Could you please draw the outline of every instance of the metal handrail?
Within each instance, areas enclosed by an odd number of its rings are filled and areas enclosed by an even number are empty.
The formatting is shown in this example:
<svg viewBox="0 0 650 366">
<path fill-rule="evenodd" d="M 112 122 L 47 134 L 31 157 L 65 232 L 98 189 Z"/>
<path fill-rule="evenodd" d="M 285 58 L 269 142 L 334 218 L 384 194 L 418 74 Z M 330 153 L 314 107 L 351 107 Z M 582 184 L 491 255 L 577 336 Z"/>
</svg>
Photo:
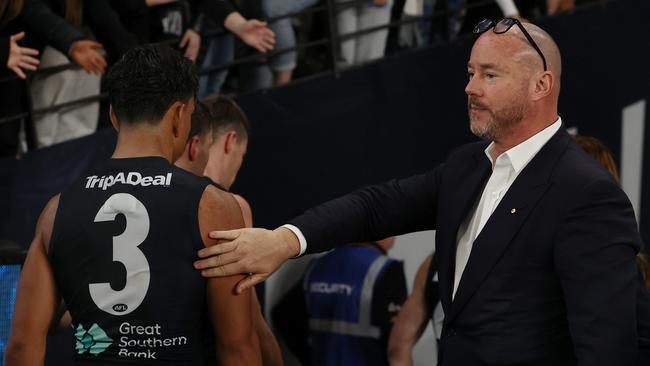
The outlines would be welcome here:
<svg viewBox="0 0 650 366">
<path fill-rule="evenodd" d="M 287 18 L 320 12 L 327 10 L 331 36 L 299 44 L 293 47 L 274 50 L 266 53 L 258 53 L 233 60 L 229 62 L 210 66 L 199 70 L 198 75 L 204 75 L 220 71 L 224 69 L 257 61 L 286 53 L 329 44 L 331 56 L 331 71 L 338 77 L 340 71 L 338 64 L 338 49 L 341 42 L 380 30 L 423 21 L 432 21 L 436 18 L 454 16 L 465 10 L 477 8 L 495 3 L 495 0 L 484 0 L 468 5 L 462 10 L 451 11 L 447 9 L 427 15 L 412 17 L 349 33 L 337 34 L 335 25 L 336 19 L 336 12 L 340 9 L 368 0 L 351 0 L 345 1 L 327 0 L 327 4 L 308 8 L 301 11 L 267 19 L 268 23 Z M 23 112 L 0 118 L 0 124 L 29 118 L 31 116 L 52 112 L 68 107 L 102 100 L 107 98 L 107 93 L 77 99 L 49 107 Z M 72 63 L 40 69 L 31 74 L 43 75 L 52 74 L 66 70 L 79 68 L 79 66 Z M 602 6 L 617 0 L 595 0 L 594 2 L 577 6 L 576 11 L 597 6 Z M 212 38 L 222 36 L 230 33 L 222 29 L 204 33 L 203 38 Z M 16 80 L 18 76 L 0 77 L 0 83 Z M 159 43 L 173 45 L 179 40 L 172 40 Z"/>
</svg>

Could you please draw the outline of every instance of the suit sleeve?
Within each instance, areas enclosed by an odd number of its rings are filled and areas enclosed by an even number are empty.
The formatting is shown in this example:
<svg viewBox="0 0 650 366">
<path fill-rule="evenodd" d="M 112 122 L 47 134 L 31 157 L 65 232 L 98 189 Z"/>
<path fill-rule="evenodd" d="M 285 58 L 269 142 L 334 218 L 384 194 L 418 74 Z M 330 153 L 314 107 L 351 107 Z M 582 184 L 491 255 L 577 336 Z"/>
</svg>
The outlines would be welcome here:
<svg viewBox="0 0 650 366">
<path fill-rule="evenodd" d="M 437 220 L 436 214 L 440 176 L 443 166 L 438 167 L 426 173 L 402 179 L 394 180 L 381 184 L 367 187 L 310 209 L 302 215 L 288 222 L 301 230 L 307 241 L 307 254 L 325 251 L 346 243 L 374 241 L 393 236 L 411 232 L 435 229 Z"/>
<path fill-rule="evenodd" d="M 129 49 L 137 46 L 138 42 L 134 36 L 126 30 L 121 21 L 118 14 L 108 0 L 84 0 L 84 10 L 85 20 L 92 29 L 98 39 L 106 48 L 112 61 L 116 60 Z"/>
<path fill-rule="evenodd" d="M 626 196 L 613 181 L 597 180 L 584 187 L 569 208 L 555 239 L 555 263 L 565 298 L 570 331 L 579 365 L 636 365 L 637 346 L 636 293 L 638 270 L 634 259 L 640 242 L 634 213 Z"/>
<path fill-rule="evenodd" d="M 44 44 L 50 45 L 59 51 L 66 55 L 74 42 L 87 38 L 82 33 L 64 19 L 52 11 L 52 9 L 41 0 L 25 0 L 23 10 L 23 19 L 28 31 L 33 31 Z"/>
</svg>

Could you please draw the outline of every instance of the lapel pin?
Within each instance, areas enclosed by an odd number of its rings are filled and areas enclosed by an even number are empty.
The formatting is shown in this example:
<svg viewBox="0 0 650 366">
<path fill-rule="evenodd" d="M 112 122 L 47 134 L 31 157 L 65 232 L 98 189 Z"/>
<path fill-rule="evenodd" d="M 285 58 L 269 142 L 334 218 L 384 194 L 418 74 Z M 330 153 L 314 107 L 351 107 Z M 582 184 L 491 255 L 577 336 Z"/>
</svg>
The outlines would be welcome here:
<svg viewBox="0 0 650 366">
<path fill-rule="evenodd" d="M 517 208 L 512 208 L 510 212 L 512 213 L 510 214 L 515 214 L 517 210 L 515 209 Z"/>
</svg>

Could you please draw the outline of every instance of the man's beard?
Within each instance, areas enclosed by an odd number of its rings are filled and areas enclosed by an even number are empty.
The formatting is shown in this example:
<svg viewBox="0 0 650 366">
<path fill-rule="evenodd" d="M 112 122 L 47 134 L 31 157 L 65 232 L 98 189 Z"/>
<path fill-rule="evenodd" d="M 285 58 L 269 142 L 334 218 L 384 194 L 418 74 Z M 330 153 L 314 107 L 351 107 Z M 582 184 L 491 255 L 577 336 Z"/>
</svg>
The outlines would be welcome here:
<svg viewBox="0 0 650 366">
<path fill-rule="evenodd" d="M 515 125 L 523 119 L 527 109 L 521 98 L 518 102 L 508 103 L 508 106 L 496 111 L 489 109 L 484 105 L 470 97 L 468 101 L 468 106 L 473 105 L 483 108 L 483 112 L 489 113 L 488 120 L 482 124 L 475 123 L 471 110 L 469 111 L 470 129 L 473 134 L 485 140 L 493 141 L 503 134 L 503 132 Z"/>
</svg>

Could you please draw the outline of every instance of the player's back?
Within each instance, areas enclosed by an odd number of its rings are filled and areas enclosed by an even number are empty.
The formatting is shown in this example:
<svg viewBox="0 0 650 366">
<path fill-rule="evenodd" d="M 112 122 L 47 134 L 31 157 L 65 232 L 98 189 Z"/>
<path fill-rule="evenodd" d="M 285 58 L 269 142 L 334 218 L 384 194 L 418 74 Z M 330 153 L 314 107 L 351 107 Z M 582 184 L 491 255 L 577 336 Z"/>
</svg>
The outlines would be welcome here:
<svg viewBox="0 0 650 366">
<path fill-rule="evenodd" d="M 93 364 L 109 365 L 114 364 L 202 364 L 203 356 L 201 334 L 204 326 L 209 323 L 205 315 L 205 298 L 206 282 L 192 266 L 197 250 L 203 247 L 198 221 L 198 205 L 208 182 L 175 167 L 161 157 L 140 158 L 112 159 L 101 168 L 81 178 L 61 194 L 49 250 L 57 285 L 70 311 L 76 338 L 76 361 L 78 365 Z"/>
</svg>

